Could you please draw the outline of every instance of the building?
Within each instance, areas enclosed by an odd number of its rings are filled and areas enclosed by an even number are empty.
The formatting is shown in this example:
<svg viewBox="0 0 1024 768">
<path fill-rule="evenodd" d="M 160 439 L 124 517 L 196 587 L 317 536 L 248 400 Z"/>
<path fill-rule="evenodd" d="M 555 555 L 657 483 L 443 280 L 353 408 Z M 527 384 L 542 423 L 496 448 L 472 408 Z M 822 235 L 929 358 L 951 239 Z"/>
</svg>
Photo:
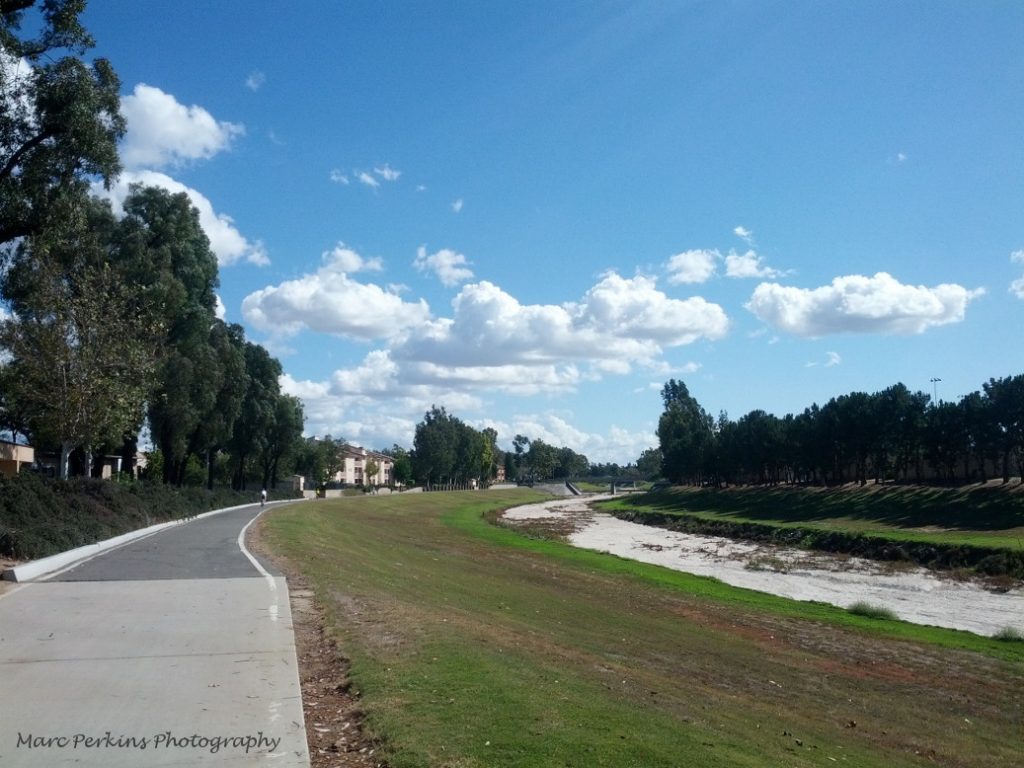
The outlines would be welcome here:
<svg viewBox="0 0 1024 768">
<path fill-rule="evenodd" d="M 0 441 L 0 474 L 7 475 L 14 475 L 19 473 L 23 465 L 31 465 L 35 459 L 35 453 L 33 447 L 5 441 Z"/>
<path fill-rule="evenodd" d="M 345 443 L 339 447 L 339 459 L 341 466 L 340 470 L 330 479 L 334 482 L 346 485 L 358 485 L 391 486 L 393 476 L 393 461 L 390 456 Z M 366 473 L 367 468 L 371 463 L 377 466 L 376 472 L 373 477 L 368 477 Z"/>
</svg>

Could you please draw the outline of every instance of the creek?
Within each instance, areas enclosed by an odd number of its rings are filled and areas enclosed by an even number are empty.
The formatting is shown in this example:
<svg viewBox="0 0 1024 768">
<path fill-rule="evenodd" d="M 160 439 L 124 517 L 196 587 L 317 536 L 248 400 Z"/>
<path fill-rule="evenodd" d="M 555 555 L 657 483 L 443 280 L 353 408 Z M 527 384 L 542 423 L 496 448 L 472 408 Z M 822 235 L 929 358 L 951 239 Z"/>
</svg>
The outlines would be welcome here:
<svg viewBox="0 0 1024 768">
<path fill-rule="evenodd" d="M 617 519 L 609 514 L 594 511 L 589 504 L 606 496 L 554 500 L 510 509 L 503 515 L 509 522 L 548 520 L 558 528 L 572 527 L 567 539 L 573 546 L 600 551 L 697 575 L 715 577 L 724 583 L 799 600 L 826 602 L 846 609 L 859 602 L 890 610 L 903 621 L 963 630 L 988 636 L 1010 627 L 1024 634 L 1024 588 L 999 591 L 989 590 L 981 580 L 958 580 L 914 565 L 886 563 L 848 556 L 745 542 L 724 538 L 681 533 Z"/>
</svg>

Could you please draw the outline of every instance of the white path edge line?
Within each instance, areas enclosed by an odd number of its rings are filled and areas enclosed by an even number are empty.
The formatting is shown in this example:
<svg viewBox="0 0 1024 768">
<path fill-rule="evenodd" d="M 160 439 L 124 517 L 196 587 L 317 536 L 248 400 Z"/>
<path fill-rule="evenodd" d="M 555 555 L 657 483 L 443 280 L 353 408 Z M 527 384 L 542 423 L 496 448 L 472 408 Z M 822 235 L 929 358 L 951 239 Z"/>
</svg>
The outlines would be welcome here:
<svg viewBox="0 0 1024 768">
<path fill-rule="evenodd" d="M 264 507 L 240 531 L 237 542 L 242 554 L 246 556 L 257 571 L 265 580 L 271 592 L 271 603 L 268 607 L 268 614 L 273 622 L 278 622 L 279 609 L 276 580 L 251 553 L 245 545 L 244 539 L 249 528 L 268 508 Z"/>
</svg>

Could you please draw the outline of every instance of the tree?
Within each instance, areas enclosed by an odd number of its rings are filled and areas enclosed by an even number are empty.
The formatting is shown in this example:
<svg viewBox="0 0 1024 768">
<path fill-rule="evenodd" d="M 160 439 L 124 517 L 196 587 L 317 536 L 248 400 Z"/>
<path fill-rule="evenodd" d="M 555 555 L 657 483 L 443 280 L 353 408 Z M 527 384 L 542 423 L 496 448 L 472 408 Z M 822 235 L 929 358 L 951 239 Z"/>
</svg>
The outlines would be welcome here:
<svg viewBox="0 0 1024 768">
<path fill-rule="evenodd" d="M 689 393 L 683 382 L 672 379 L 663 386 L 662 393 L 664 410 L 659 420 L 658 433 L 663 460 L 663 475 L 674 483 L 685 482 L 700 483 L 707 455 L 713 439 L 713 418 L 706 413 Z"/>
<path fill-rule="evenodd" d="M 392 484 L 403 486 L 410 484 L 413 478 L 412 462 L 408 451 L 396 444 L 392 448 L 383 452 L 392 458 Z"/>
<path fill-rule="evenodd" d="M 207 487 L 213 490 L 216 460 L 232 435 L 235 422 L 239 415 L 248 384 L 245 366 L 245 341 L 243 328 L 236 324 L 229 325 L 216 318 L 210 329 L 207 347 L 210 354 L 208 361 L 213 375 L 211 408 L 203 415 L 191 436 L 189 451 L 204 457 L 207 473 Z"/>
<path fill-rule="evenodd" d="M 1010 477 L 1010 459 L 1014 456 L 1019 472 L 1024 472 L 1024 374 L 1011 377 L 993 378 L 983 385 L 986 398 L 991 402 L 992 413 L 998 433 L 998 446 L 1002 461 L 1003 482 L 1008 484 Z"/>
<path fill-rule="evenodd" d="M 295 395 L 279 394 L 274 404 L 272 419 L 268 427 L 266 439 L 260 461 L 263 472 L 262 477 L 262 488 L 277 488 L 278 472 L 282 460 L 288 453 L 293 451 L 301 437 L 304 421 L 302 402 Z"/>
<path fill-rule="evenodd" d="M 364 472 L 364 485 L 373 488 L 377 487 L 377 476 L 380 470 L 380 465 L 374 458 L 368 458 L 365 463 Z"/>
<path fill-rule="evenodd" d="M 65 233 L 54 243 L 54 231 L 27 239 L 19 248 L 33 255 L 22 263 L 31 263 L 35 290 L 18 298 L 15 314 L 0 325 L 0 344 L 11 355 L 9 389 L 12 399 L 23 409 L 35 441 L 55 446 L 60 450 L 59 477 L 68 477 L 68 460 L 72 449 L 83 448 L 89 456 L 93 449 L 116 439 L 138 421 L 154 368 L 154 341 L 159 329 L 144 315 L 135 312 L 130 289 L 110 265 L 97 266 L 86 256 L 69 272 L 50 252 L 69 248 L 82 255 L 99 246 L 86 231 Z"/>
<path fill-rule="evenodd" d="M 117 143 L 127 127 L 120 113 L 120 83 L 109 62 L 98 58 L 89 67 L 78 58 L 95 43 L 79 21 L 86 0 L 47 0 L 38 4 L 33 0 L 0 0 L 0 245 L 41 233 L 56 222 L 55 212 L 62 197 L 80 194 L 87 177 L 100 177 L 107 185 L 120 172 Z M 39 32 L 33 37 L 21 36 L 23 25 Z M 26 20 L 26 13 L 35 6 L 38 13 Z"/>
<path fill-rule="evenodd" d="M 263 454 L 268 448 L 272 439 L 271 435 L 279 393 L 279 378 L 282 371 L 280 362 L 270 356 L 264 347 L 246 341 L 244 351 L 247 386 L 238 417 L 235 421 L 231 438 L 228 443 L 235 469 L 232 484 L 236 490 L 246 490 L 249 463 Z"/>
<path fill-rule="evenodd" d="M 457 428 L 457 420 L 442 407 L 433 406 L 425 413 L 424 420 L 416 426 L 413 448 L 413 472 L 417 482 L 428 484 L 449 481 L 453 478 L 456 461 L 456 448 L 458 443 Z"/>
<path fill-rule="evenodd" d="M 206 421 L 221 404 L 236 407 L 237 391 L 227 396 L 222 391 L 226 375 L 237 374 L 237 354 L 225 350 L 225 345 L 238 344 L 216 327 L 214 290 L 218 284 L 217 261 L 199 221 L 198 212 L 184 193 L 173 194 L 163 189 L 135 185 L 124 203 L 125 214 L 118 231 L 118 253 L 129 280 L 152 307 L 158 307 L 167 330 L 162 346 L 163 355 L 149 400 L 148 417 L 153 439 L 164 455 L 164 482 L 180 484 L 189 455 L 193 452 L 206 453 L 209 462 L 214 443 L 222 444 L 223 433 L 207 427 Z M 227 383 L 230 390 L 238 383 L 236 379 Z"/>
</svg>

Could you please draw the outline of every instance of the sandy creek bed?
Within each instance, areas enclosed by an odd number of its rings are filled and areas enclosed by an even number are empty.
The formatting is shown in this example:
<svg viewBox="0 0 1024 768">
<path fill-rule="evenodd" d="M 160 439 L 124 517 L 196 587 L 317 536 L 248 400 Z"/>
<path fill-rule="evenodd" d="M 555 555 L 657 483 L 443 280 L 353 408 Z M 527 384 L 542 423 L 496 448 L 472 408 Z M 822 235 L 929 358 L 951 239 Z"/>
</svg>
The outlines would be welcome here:
<svg viewBox="0 0 1024 768">
<path fill-rule="evenodd" d="M 605 552 L 698 575 L 715 577 L 725 583 L 800 600 L 825 602 L 846 608 L 860 601 L 890 609 L 905 621 L 965 630 L 989 636 L 1009 626 L 1024 632 L 1024 589 L 996 593 L 976 583 L 942 578 L 920 567 L 899 567 L 862 559 L 754 544 L 730 539 L 680 533 L 620 520 L 608 514 L 593 511 L 588 504 L 605 496 L 551 501 L 509 509 L 504 516 L 510 521 L 553 519 L 572 522 L 575 531 L 567 538 L 573 546 Z"/>
</svg>

